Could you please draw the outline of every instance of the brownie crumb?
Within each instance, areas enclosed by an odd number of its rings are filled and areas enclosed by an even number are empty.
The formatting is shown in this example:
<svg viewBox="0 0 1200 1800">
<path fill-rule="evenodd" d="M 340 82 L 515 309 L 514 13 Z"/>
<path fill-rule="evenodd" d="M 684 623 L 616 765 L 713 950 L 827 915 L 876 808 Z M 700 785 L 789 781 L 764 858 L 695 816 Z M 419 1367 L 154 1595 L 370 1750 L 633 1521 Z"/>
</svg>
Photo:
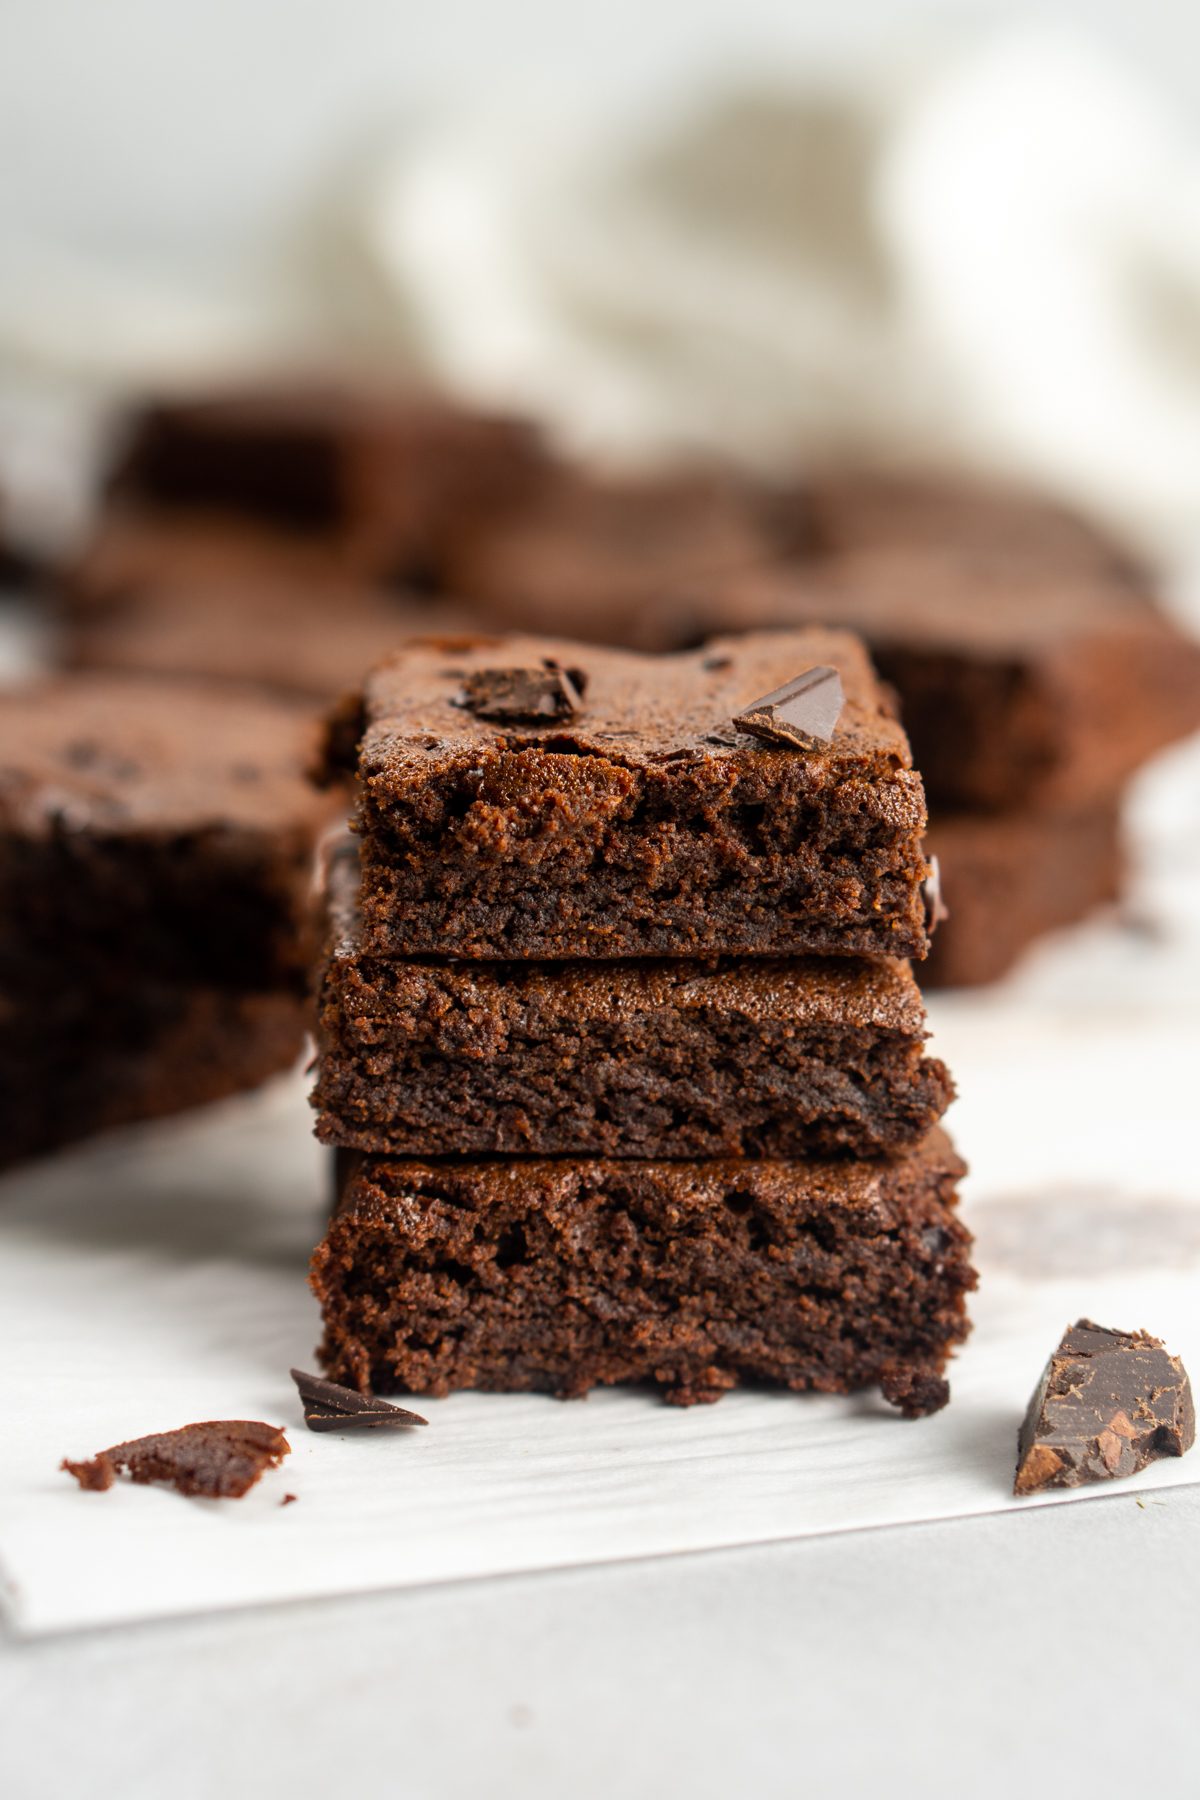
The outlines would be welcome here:
<svg viewBox="0 0 1200 1800">
<path fill-rule="evenodd" d="M 282 1507 L 296 1502 L 298 1497 L 295 1493 L 288 1492 L 283 1495 L 280 1502 L 280 1506 Z"/>
<path fill-rule="evenodd" d="M 1183 1455 L 1195 1441 L 1195 1413 L 1189 1378 L 1180 1359 L 1169 1355 L 1161 1341 L 1144 1332 L 1110 1330 L 1084 1318 L 1068 1329 L 1049 1361 L 1020 1429 L 1014 1493 L 1020 1496 L 1133 1475 L 1161 1457 Z"/>
<path fill-rule="evenodd" d="M 899 1410 L 905 1419 L 916 1419 L 930 1415 L 944 1408 L 950 1400 L 950 1386 L 945 1378 L 910 1368 L 896 1367 L 884 1371 L 880 1384 L 884 1399 Z"/>
<path fill-rule="evenodd" d="M 117 1473 L 124 1473 L 137 1484 L 167 1483 L 184 1495 L 212 1498 L 239 1498 L 246 1494 L 268 1468 L 276 1467 L 291 1449 L 281 1429 L 255 1421 L 210 1421 L 136 1439 L 112 1447 L 81 1463 L 64 1459 L 59 1467 L 74 1476 L 84 1490 L 103 1491 L 112 1486 Z"/>
</svg>

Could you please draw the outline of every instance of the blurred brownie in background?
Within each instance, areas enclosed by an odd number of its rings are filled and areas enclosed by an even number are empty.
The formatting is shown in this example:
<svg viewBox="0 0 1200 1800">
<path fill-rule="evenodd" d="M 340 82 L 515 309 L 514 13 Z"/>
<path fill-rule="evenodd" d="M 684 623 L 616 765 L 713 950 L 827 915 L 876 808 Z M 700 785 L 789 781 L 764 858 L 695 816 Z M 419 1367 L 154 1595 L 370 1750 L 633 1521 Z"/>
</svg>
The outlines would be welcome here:
<svg viewBox="0 0 1200 1800">
<path fill-rule="evenodd" d="M 1200 726 L 1200 647 L 1155 606 L 1147 593 L 1109 580 L 998 566 L 970 570 L 931 551 L 898 550 L 847 557 L 809 572 L 758 573 L 729 589 L 727 612 L 713 607 L 719 629 L 754 629 L 823 622 L 853 630 L 865 639 L 880 675 L 894 686 L 932 807 L 985 810 L 1084 808 L 1104 802 L 1151 755 Z"/>
<path fill-rule="evenodd" d="M 920 968 L 921 985 L 929 988 L 983 985 L 1002 977 L 1037 938 L 1071 924 L 1119 897 L 1123 868 L 1119 808 L 1110 801 L 1078 813 L 941 814 L 932 821 L 925 847 L 938 858 L 942 890 L 950 914 L 932 937 L 930 956 Z"/>
<path fill-rule="evenodd" d="M 163 509 L 221 511 L 337 543 L 357 566 L 415 582 L 426 580 L 430 559 L 461 516 L 482 516 L 542 477 L 548 456 L 535 429 L 523 421 L 459 409 L 446 402 L 350 385 L 264 385 L 150 403 L 136 416 L 110 485 L 113 497 Z"/>
<path fill-rule="evenodd" d="M 68 617 L 62 622 L 62 655 L 67 667 L 170 677 L 189 676 L 328 703 L 359 682 L 363 669 L 372 666 L 413 636 L 478 631 L 479 619 L 462 607 L 413 592 L 386 589 L 345 575 L 299 579 L 234 572 L 224 577 L 165 576 L 100 608 Z"/>
<path fill-rule="evenodd" d="M 708 593 L 711 585 L 758 569 L 795 544 L 782 535 L 771 492 L 749 478 L 717 468 L 686 469 L 620 478 L 564 469 L 485 518 L 464 519 L 446 542 L 438 573 L 443 590 L 484 613 L 494 629 L 567 635 L 579 640 L 646 650 L 673 650 L 694 645 L 710 632 Z"/>
<path fill-rule="evenodd" d="M 309 897 L 315 844 L 333 809 L 305 779 L 314 751 L 314 728 L 306 709 L 175 683 L 64 676 L 0 697 L 0 1161 L 11 1162 L 107 1126 L 174 1111 L 253 1085 L 294 1062 L 304 1039 Z"/>
</svg>

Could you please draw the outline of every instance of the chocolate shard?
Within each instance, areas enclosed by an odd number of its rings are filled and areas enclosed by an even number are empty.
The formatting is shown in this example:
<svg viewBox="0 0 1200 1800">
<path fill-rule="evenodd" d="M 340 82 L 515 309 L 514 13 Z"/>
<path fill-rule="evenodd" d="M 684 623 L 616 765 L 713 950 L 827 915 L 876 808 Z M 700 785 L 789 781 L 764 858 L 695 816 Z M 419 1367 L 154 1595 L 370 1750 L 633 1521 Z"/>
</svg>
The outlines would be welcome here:
<svg viewBox="0 0 1200 1800">
<path fill-rule="evenodd" d="M 137 1484 L 166 1483 L 187 1496 L 211 1498 L 242 1498 L 268 1468 L 276 1467 L 291 1450 L 282 1429 L 257 1421 L 209 1421 L 121 1443 L 80 1464 L 64 1459 L 60 1467 L 74 1476 L 83 1488 L 100 1492 L 112 1486 L 117 1472 L 124 1472 Z"/>
<path fill-rule="evenodd" d="M 389 1412 L 353 1414 L 332 1411 L 322 1408 L 306 1407 L 304 1417 L 307 1429 L 316 1432 L 404 1429 L 426 1424 L 426 1419 L 395 1407 Z"/>
<path fill-rule="evenodd" d="M 1161 1456 L 1182 1456 L 1195 1441 L 1195 1413 L 1189 1378 L 1179 1358 L 1170 1356 L 1160 1341 L 1146 1333 L 1111 1330 L 1083 1318 L 1065 1332 L 1033 1396 L 1020 1431 L 1014 1494 L 1027 1495 L 1055 1487 L 1066 1488 L 1133 1475 Z"/>
<path fill-rule="evenodd" d="M 428 1424 L 425 1418 L 374 1395 L 364 1395 L 355 1390 L 294 1368 L 289 1371 L 305 1406 L 305 1423 L 313 1430 L 349 1429 L 376 1426 L 422 1426 Z"/>
<path fill-rule="evenodd" d="M 929 858 L 928 872 L 922 887 L 927 933 L 932 936 L 938 925 L 949 919 L 951 913 L 945 902 L 941 885 L 940 866 L 938 857 L 934 855 Z"/>
<path fill-rule="evenodd" d="M 460 697 L 454 702 L 482 719 L 501 722 L 558 723 L 570 719 L 582 709 L 580 674 L 551 662 L 540 668 L 488 669 L 471 672 L 465 678 Z"/>
<path fill-rule="evenodd" d="M 844 691 L 839 671 L 831 666 L 817 665 L 753 703 L 732 720 L 736 727 L 769 743 L 810 750 L 824 749 L 830 745 L 844 704 Z"/>
</svg>

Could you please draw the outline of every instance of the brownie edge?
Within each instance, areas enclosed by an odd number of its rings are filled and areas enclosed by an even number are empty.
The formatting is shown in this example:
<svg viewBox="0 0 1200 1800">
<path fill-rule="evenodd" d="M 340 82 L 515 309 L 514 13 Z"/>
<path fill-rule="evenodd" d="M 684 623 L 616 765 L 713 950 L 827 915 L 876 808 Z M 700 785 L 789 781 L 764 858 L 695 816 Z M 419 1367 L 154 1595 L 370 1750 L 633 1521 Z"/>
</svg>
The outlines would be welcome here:
<svg viewBox="0 0 1200 1800">
<path fill-rule="evenodd" d="M 527 1160 L 435 1163 L 344 1154 L 339 1159 L 339 1202 L 327 1236 L 314 1255 L 310 1279 L 324 1316 L 323 1360 L 332 1378 L 365 1392 L 543 1391 L 567 1398 L 613 1383 L 655 1383 L 675 1405 L 711 1401 L 741 1383 L 840 1393 L 876 1385 L 909 1416 L 938 1408 L 949 1395 L 942 1375 L 947 1357 L 969 1330 L 963 1296 L 975 1286 L 968 1232 L 957 1217 L 955 1189 L 965 1167 L 940 1129 L 917 1148 L 895 1159 L 865 1162 Z"/>
</svg>

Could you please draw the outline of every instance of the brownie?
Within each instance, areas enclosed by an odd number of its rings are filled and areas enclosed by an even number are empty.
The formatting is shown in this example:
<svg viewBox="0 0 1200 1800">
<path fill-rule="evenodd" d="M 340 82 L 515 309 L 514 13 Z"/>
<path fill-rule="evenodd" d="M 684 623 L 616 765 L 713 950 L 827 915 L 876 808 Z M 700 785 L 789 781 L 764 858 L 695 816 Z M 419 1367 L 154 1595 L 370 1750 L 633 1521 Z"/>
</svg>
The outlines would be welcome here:
<svg viewBox="0 0 1200 1800">
<path fill-rule="evenodd" d="M 0 1167 L 5 1167 L 115 1128 L 164 1117 L 248 1091 L 296 1066 L 304 1050 L 310 1007 L 299 994 L 288 992 L 241 993 L 208 988 L 143 982 L 135 977 L 115 997 L 88 984 L 67 994 L 5 993 L 0 1021 Z"/>
<path fill-rule="evenodd" d="M 904 735 L 859 643 L 847 634 L 809 631 L 758 634 L 669 657 L 646 657 L 550 639 L 516 638 L 412 644 L 372 673 L 363 690 L 356 761 L 362 866 L 361 933 L 364 950 L 400 956 L 426 953 L 495 959 L 813 953 L 924 955 L 924 797 Z M 813 666 L 831 666 L 840 673 L 846 699 L 831 743 L 816 751 L 762 743 L 731 724 L 755 701 Z M 487 701 L 516 678 L 530 691 L 523 702 Z M 336 738 L 339 754 L 347 754 L 347 714 L 340 713 Z"/>
<path fill-rule="evenodd" d="M 1040 493 L 994 482 L 919 471 L 889 471 L 862 467 L 818 470 L 810 474 L 789 507 L 781 499 L 780 510 L 802 520 L 805 551 L 813 560 L 863 551 L 929 550 L 950 554 L 967 567 L 979 570 L 1026 567 L 1061 576 L 1101 576 L 1144 586 L 1145 574 L 1129 548 L 1080 514 Z"/>
<path fill-rule="evenodd" d="M 10 1160 L 112 1125 L 169 1112 L 253 1085 L 295 1060 L 302 1043 L 310 952 L 309 897 L 315 843 L 337 808 L 305 779 L 317 729 L 306 708 L 221 695 L 197 686 L 65 675 L 0 697 L 0 1071 L 4 1074 L 0 1159 Z"/>
<path fill-rule="evenodd" d="M 534 429 L 522 421 L 461 410 L 441 401 L 347 384 L 277 383 L 163 400 L 146 406 L 131 426 L 128 443 L 110 484 L 115 497 L 157 507 L 221 509 L 285 528 L 335 537 L 361 563 L 411 577 L 428 575 L 431 558 L 463 514 L 482 515 L 542 476 L 549 461 Z"/>
<path fill-rule="evenodd" d="M 387 959 L 363 952 L 355 902 L 356 868 L 352 857 L 333 864 L 330 938 L 322 971 L 318 1020 L 317 1135 L 328 1144 L 399 1155 L 518 1153 L 648 1157 L 879 1155 L 913 1145 L 945 1111 L 954 1091 L 944 1064 L 924 1053 L 924 1010 L 908 964 L 881 958 L 680 960 L 546 963 L 452 963 Z"/>
<path fill-rule="evenodd" d="M 166 1483 L 185 1496 L 214 1499 L 243 1497 L 268 1470 L 278 1466 L 291 1449 L 283 1430 L 259 1421 L 207 1421 L 117 1444 L 85 1461 L 63 1460 L 59 1468 L 75 1477 L 85 1491 L 107 1491 L 119 1474 L 126 1474 L 134 1484 Z"/>
<path fill-rule="evenodd" d="M 932 809 L 1084 809 L 1107 800 L 1141 763 L 1174 740 L 1200 727 L 1200 643 L 1184 633 L 1143 595 L 1108 579 L 1074 579 L 1048 570 L 964 570 L 954 559 L 931 553 L 905 551 L 845 558 L 814 575 L 771 574 L 748 577 L 713 610 L 714 626 L 751 629 L 826 622 L 861 634 L 883 679 L 894 686 Z"/>
<path fill-rule="evenodd" d="M 1122 874 L 1122 848 L 1118 805 L 1111 801 L 1080 813 L 940 815 L 931 825 L 926 848 L 939 859 L 942 892 L 950 914 L 934 935 L 929 960 L 921 966 L 921 985 L 927 987 L 956 987 L 984 984 L 1003 976 L 1038 937 L 1076 922 L 1098 906 L 1117 898 Z"/>
<path fill-rule="evenodd" d="M 197 596 L 217 596 L 230 584 L 262 583 L 272 589 L 300 591 L 350 582 L 358 573 L 337 539 L 296 533 L 239 516 L 204 510 L 162 510 L 130 504 L 113 504 L 102 511 L 82 549 L 59 571 L 55 585 L 58 609 L 68 624 L 89 622 L 112 613 L 118 616 L 129 603 L 164 590 L 184 590 Z"/>
<path fill-rule="evenodd" d="M 602 1383 L 654 1382 L 678 1405 L 711 1400 L 740 1382 L 839 1392 L 877 1385 L 908 1413 L 932 1410 L 948 1398 L 942 1374 L 950 1350 L 967 1335 L 964 1295 L 975 1283 L 966 1231 L 955 1213 L 955 1187 L 964 1167 L 939 1129 L 919 1146 L 893 1158 L 874 1161 L 626 1161 L 587 1159 L 428 1162 L 343 1155 L 338 1210 L 313 1262 L 312 1283 L 325 1315 L 323 1357 L 332 1378 L 358 1388 L 440 1395 L 463 1387 L 577 1396 Z"/>
<path fill-rule="evenodd" d="M 779 551 L 768 494 L 749 479 L 725 470 L 701 467 L 641 476 L 601 476 L 573 470 L 538 484 L 511 506 L 482 519 L 462 521 L 440 564 L 442 587 L 485 615 L 494 629 L 558 635 L 646 650 L 672 650 L 696 644 L 707 634 L 704 598 L 709 582 L 760 566 Z"/>
<path fill-rule="evenodd" d="M 100 611 L 75 617 L 64 632 L 63 660 L 73 668 L 233 682 L 282 695 L 305 696 L 328 703 L 360 682 L 363 672 L 415 634 L 478 631 L 480 622 L 461 607 L 343 577 L 295 582 L 250 574 L 217 581 L 165 579 Z"/>
</svg>

